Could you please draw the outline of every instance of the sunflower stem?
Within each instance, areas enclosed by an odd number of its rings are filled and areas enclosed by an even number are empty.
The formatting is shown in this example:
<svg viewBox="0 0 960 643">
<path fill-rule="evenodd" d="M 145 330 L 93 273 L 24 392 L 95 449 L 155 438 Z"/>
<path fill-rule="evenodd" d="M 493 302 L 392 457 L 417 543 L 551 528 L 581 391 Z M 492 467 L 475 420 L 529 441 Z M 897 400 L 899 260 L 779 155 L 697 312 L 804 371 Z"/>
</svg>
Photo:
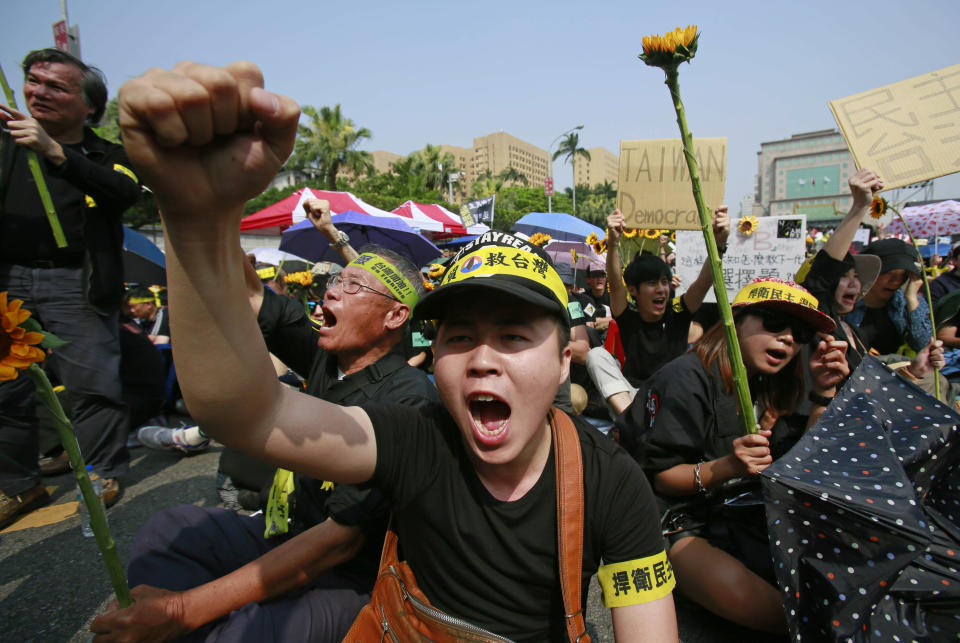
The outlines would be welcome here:
<svg viewBox="0 0 960 643">
<path fill-rule="evenodd" d="M 692 188 L 706 245 L 713 281 L 714 290 L 725 336 L 731 365 L 740 413 L 743 419 L 745 433 L 756 433 L 758 429 L 749 388 L 749 384 L 738 341 L 731 308 L 722 274 L 722 264 L 712 227 L 712 218 L 702 192 L 697 160 L 694 153 L 693 138 L 688 128 L 678 82 L 678 70 L 676 65 L 665 69 L 666 77 L 665 83 L 668 87 L 674 104 L 684 152 L 690 176 Z"/>
<path fill-rule="evenodd" d="M 924 265 L 923 258 L 918 245 L 909 227 L 900 212 L 894 207 L 888 203 L 887 207 L 894 212 L 902 224 L 909 237 L 917 255 L 920 267 L 921 276 L 924 284 L 928 306 L 932 332 L 932 336 L 935 340 L 937 334 L 931 296 L 928 279 Z M 935 395 L 938 400 L 941 400 L 940 372 L 939 368 L 935 367 L 934 370 Z"/>
<path fill-rule="evenodd" d="M 37 189 L 56 243 L 58 248 L 63 248 L 68 245 L 46 184 L 37 155 L 32 149 L 27 148 L 26 153 L 29 167 Z M 0 81 L 8 106 L 17 109 L 15 97 L 5 78 L 2 68 L 0 66 Z"/>
<path fill-rule="evenodd" d="M 59 438 L 68 455 L 76 479 L 89 512 L 91 526 L 110 579 L 120 608 L 128 607 L 132 603 L 128 584 L 116 550 L 116 546 L 108 527 L 103 506 L 95 493 L 84 463 L 72 426 L 63 409 L 44 371 L 34 363 L 25 371 L 34 382 L 39 399 L 52 414 Z"/>
</svg>

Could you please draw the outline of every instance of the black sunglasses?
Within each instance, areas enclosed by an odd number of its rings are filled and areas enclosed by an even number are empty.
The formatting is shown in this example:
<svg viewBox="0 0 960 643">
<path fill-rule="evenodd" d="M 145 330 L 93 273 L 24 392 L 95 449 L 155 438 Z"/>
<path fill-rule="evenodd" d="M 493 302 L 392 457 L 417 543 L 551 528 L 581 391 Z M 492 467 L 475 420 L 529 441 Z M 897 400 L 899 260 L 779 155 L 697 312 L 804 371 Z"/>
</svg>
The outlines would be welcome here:
<svg viewBox="0 0 960 643">
<path fill-rule="evenodd" d="M 816 334 L 816 330 L 806 323 L 781 311 L 764 308 L 755 308 L 747 312 L 761 318 L 763 328 L 769 333 L 780 333 L 789 327 L 794 340 L 800 344 L 808 344 L 813 340 Z"/>
</svg>

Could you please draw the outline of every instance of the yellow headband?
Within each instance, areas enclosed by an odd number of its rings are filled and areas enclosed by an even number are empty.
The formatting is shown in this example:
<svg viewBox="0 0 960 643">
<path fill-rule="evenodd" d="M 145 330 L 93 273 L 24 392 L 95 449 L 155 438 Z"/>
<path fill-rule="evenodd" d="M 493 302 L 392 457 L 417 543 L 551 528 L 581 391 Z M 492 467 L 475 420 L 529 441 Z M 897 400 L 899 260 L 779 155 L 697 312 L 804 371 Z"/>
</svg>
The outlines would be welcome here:
<svg viewBox="0 0 960 643">
<path fill-rule="evenodd" d="M 266 280 L 273 279 L 277 274 L 276 268 L 272 266 L 256 269 L 257 276 L 262 280 Z"/>
<path fill-rule="evenodd" d="M 129 297 L 128 302 L 132 304 L 143 303 L 152 303 L 157 304 L 155 297 Z"/>
<path fill-rule="evenodd" d="M 362 253 L 347 265 L 361 268 L 369 272 L 381 282 L 395 298 L 413 310 L 419 298 L 418 292 L 412 284 L 391 264 L 378 255 L 371 253 Z"/>
<path fill-rule="evenodd" d="M 555 269 L 545 260 L 533 253 L 520 249 L 503 246 L 485 246 L 463 257 L 446 271 L 440 285 L 486 275 L 510 275 L 520 277 L 547 287 L 566 310 L 568 299 L 566 288 Z"/>
<path fill-rule="evenodd" d="M 792 303 L 816 311 L 818 310 L 818 300 L 812 294 L 789 283 L 777 280 L 758 280 L 750 283 L 739 291 L 731 306 L 773 302 Z"/>
</svg>

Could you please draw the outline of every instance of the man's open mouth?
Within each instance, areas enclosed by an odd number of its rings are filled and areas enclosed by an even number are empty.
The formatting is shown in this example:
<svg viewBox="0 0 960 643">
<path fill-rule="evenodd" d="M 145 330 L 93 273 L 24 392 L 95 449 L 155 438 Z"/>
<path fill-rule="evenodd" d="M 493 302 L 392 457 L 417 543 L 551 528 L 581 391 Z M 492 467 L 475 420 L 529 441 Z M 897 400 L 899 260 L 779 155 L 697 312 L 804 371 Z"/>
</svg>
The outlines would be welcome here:
<svg viewBox="0 0 960 643">
<path fill-rule="evenodd" d="M 468 404 L 475 435 L 482 444 L 495 445 L 502 441 L 509 423 L 511 412 L 510 405 L 489 394 L 478 394 L 469 399 Z"/>
</svg>

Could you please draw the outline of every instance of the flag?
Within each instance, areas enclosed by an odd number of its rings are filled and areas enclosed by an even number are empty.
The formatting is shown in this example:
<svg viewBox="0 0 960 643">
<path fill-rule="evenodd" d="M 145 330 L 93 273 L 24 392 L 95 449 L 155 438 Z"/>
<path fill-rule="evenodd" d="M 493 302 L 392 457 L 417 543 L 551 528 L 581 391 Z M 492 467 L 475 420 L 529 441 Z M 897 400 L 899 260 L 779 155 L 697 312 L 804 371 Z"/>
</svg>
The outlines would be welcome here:
<svg viewBox="0 0 960 643">
<path fill-rule="evenodd" d="M 494 217 L 495 199 L 495 195 L 482 199 L 477 200 L 466 203 L 465 207 L 475 222 L 491 225 Z M 465 225 L 468 223 L 464 220 Z"/>
</svg>

